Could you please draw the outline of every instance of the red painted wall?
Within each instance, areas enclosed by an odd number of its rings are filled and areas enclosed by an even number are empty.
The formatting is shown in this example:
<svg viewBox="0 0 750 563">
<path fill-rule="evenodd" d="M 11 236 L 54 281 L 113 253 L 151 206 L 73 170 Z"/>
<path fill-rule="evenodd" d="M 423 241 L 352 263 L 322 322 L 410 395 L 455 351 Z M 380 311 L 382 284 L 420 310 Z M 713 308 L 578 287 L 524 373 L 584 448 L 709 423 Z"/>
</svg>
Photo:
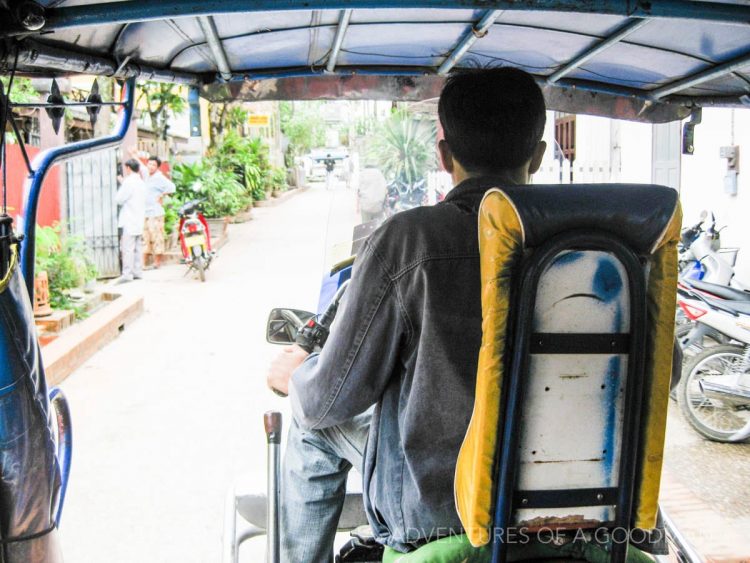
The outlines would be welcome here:
<svg viewBox="0 0 750 563">
<path fill-rule="evenodd" d="M 22 215 L 24 210 L 24 183 L 28 175 L 20 147 L 16 144 L 7 144 L 7 150 L 8 214 L 13 217 L 18 225 L 18 217 Z M 37 223 L 43 226 L 48 226 L 61 219 L 60 176 L 60 166 L 56 165 L 48 173 L 41 191 L 38 210 Z M 26 149 L 31 160 L 40 152 L 39 148 L 27 145 Z"/>
</svg>

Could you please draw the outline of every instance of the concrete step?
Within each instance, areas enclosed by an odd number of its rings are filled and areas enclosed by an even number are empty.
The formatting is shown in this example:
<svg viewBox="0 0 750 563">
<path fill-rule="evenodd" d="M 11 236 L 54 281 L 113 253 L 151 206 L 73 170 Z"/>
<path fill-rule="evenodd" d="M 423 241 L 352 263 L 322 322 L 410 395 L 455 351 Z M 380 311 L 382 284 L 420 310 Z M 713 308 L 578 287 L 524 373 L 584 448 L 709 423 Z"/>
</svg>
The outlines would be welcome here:
<svg viewBox="0 0 750 563">
<path fill-rule="evenodd" d="M 42 354 L 48 386 L 57 385 L 94 354 L 115 338 L 144 311 L 143 296 L 122 296 L 115 294 L 109 294 L 118 296 L 107 305 L 94 312 L 91 316 L 73 325 L 43 347 Z"/>
</svg>

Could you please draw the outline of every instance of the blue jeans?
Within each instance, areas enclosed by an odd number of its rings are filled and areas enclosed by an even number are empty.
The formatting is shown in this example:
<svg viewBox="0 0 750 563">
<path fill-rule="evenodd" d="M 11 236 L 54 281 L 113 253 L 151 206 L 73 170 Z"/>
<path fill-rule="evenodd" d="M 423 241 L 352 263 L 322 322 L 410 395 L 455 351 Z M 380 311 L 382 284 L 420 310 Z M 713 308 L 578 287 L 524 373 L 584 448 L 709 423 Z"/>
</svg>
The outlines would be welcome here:
<svg viewBox="0 0 750 563">
<path fill-rule="evenodd" d="M 321 430 L 303 430 L 293 418 L 289 429 L 281 479 L 281 563 L 324 563 L 332 561 L 334 537 L 345 497 L 347 476 L 353 466 L 361 473 L 363 456 L 369 430 L 372 410 L 368 411 L 342 424 Z"/>
</svg>

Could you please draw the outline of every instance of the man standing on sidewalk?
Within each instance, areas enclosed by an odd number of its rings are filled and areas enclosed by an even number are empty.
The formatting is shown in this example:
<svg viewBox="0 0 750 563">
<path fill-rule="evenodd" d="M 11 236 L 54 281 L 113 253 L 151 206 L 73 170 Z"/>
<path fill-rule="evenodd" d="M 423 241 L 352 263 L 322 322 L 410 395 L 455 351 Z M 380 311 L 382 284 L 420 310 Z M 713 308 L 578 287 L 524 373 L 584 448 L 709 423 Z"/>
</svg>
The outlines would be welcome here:
<svg viewBox="0 0 750 563">
<path fill-rule="evenodd" d="M 142 238 L 145 216 L 146 187 L 139 173 L 141 164 L 133 158 L 125 162 L 124 171 L 124 178 L 116 195 L 116 202 L 120 208 L 118 219 L 118 227 L 122 229 L 121 240 L 122 274 L 116 283 L 123 283 L 142 278 Z"/>
<path fill-rule="evenodd" d="M 143 246 L 144 250 L 143 259 L 144 267 L 148 267 L 148 257 L 152 256 L 153 268 L 159 268 L 165 251 L 164 210 L 162 205 L 164 196 L 175 192 L 175 184 L 166 178 L 160 169 L 162 162 L 158 157 L 151 155 L 147 163 L 148 175 L 145 179 L 146 192 L 145 213 L 145 220 L 143 238 Z"/>
</svg>

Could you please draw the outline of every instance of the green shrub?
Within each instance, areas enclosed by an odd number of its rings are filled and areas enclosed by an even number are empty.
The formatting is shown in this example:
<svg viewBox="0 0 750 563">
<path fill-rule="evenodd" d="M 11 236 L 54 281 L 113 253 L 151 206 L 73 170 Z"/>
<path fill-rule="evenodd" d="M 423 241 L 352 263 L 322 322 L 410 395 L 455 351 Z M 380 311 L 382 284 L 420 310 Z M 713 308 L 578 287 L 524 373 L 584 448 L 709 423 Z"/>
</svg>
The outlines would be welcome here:
<svg viewBox="0 0 750 563">
<path fill-rule="evenodd" d="M 53 226 L 37 227 L 36 232 L 36 254 L 35 267 L 37 272 L 46 271 L 49 279 L 50 304 L 53 308 L 74 309 L 80 317 L 80 313 L 66 293 L 72 289 L 84 286 L 88 281 L 95 280 L 98 273 L 82 237 L 69 235 L 61 237 L 61 229 L 59 223 Z"/>
<path fill-rule="evenodd" d="M 192 165 L 181 164 L 175 165 L 173 172 L 173 180 L 176 186 L 174 210 L 186 201 L 197 199 L 203 199 L 202 207 L 204 215 L 209 218 L 215 218 L 234 215 L 249 205 L 250 197 L 233 172 L 220 169 L 209 158 Z"/>
<path fill-rule="evenodd" d="M 282 191 L 288 189 L 287 181 L 287 177 L 286 170 L 282 168 L 275 167 L 271 169 L 270 180 L 271 185 L 273 190 L 277 190 Z"/>
</svg>

